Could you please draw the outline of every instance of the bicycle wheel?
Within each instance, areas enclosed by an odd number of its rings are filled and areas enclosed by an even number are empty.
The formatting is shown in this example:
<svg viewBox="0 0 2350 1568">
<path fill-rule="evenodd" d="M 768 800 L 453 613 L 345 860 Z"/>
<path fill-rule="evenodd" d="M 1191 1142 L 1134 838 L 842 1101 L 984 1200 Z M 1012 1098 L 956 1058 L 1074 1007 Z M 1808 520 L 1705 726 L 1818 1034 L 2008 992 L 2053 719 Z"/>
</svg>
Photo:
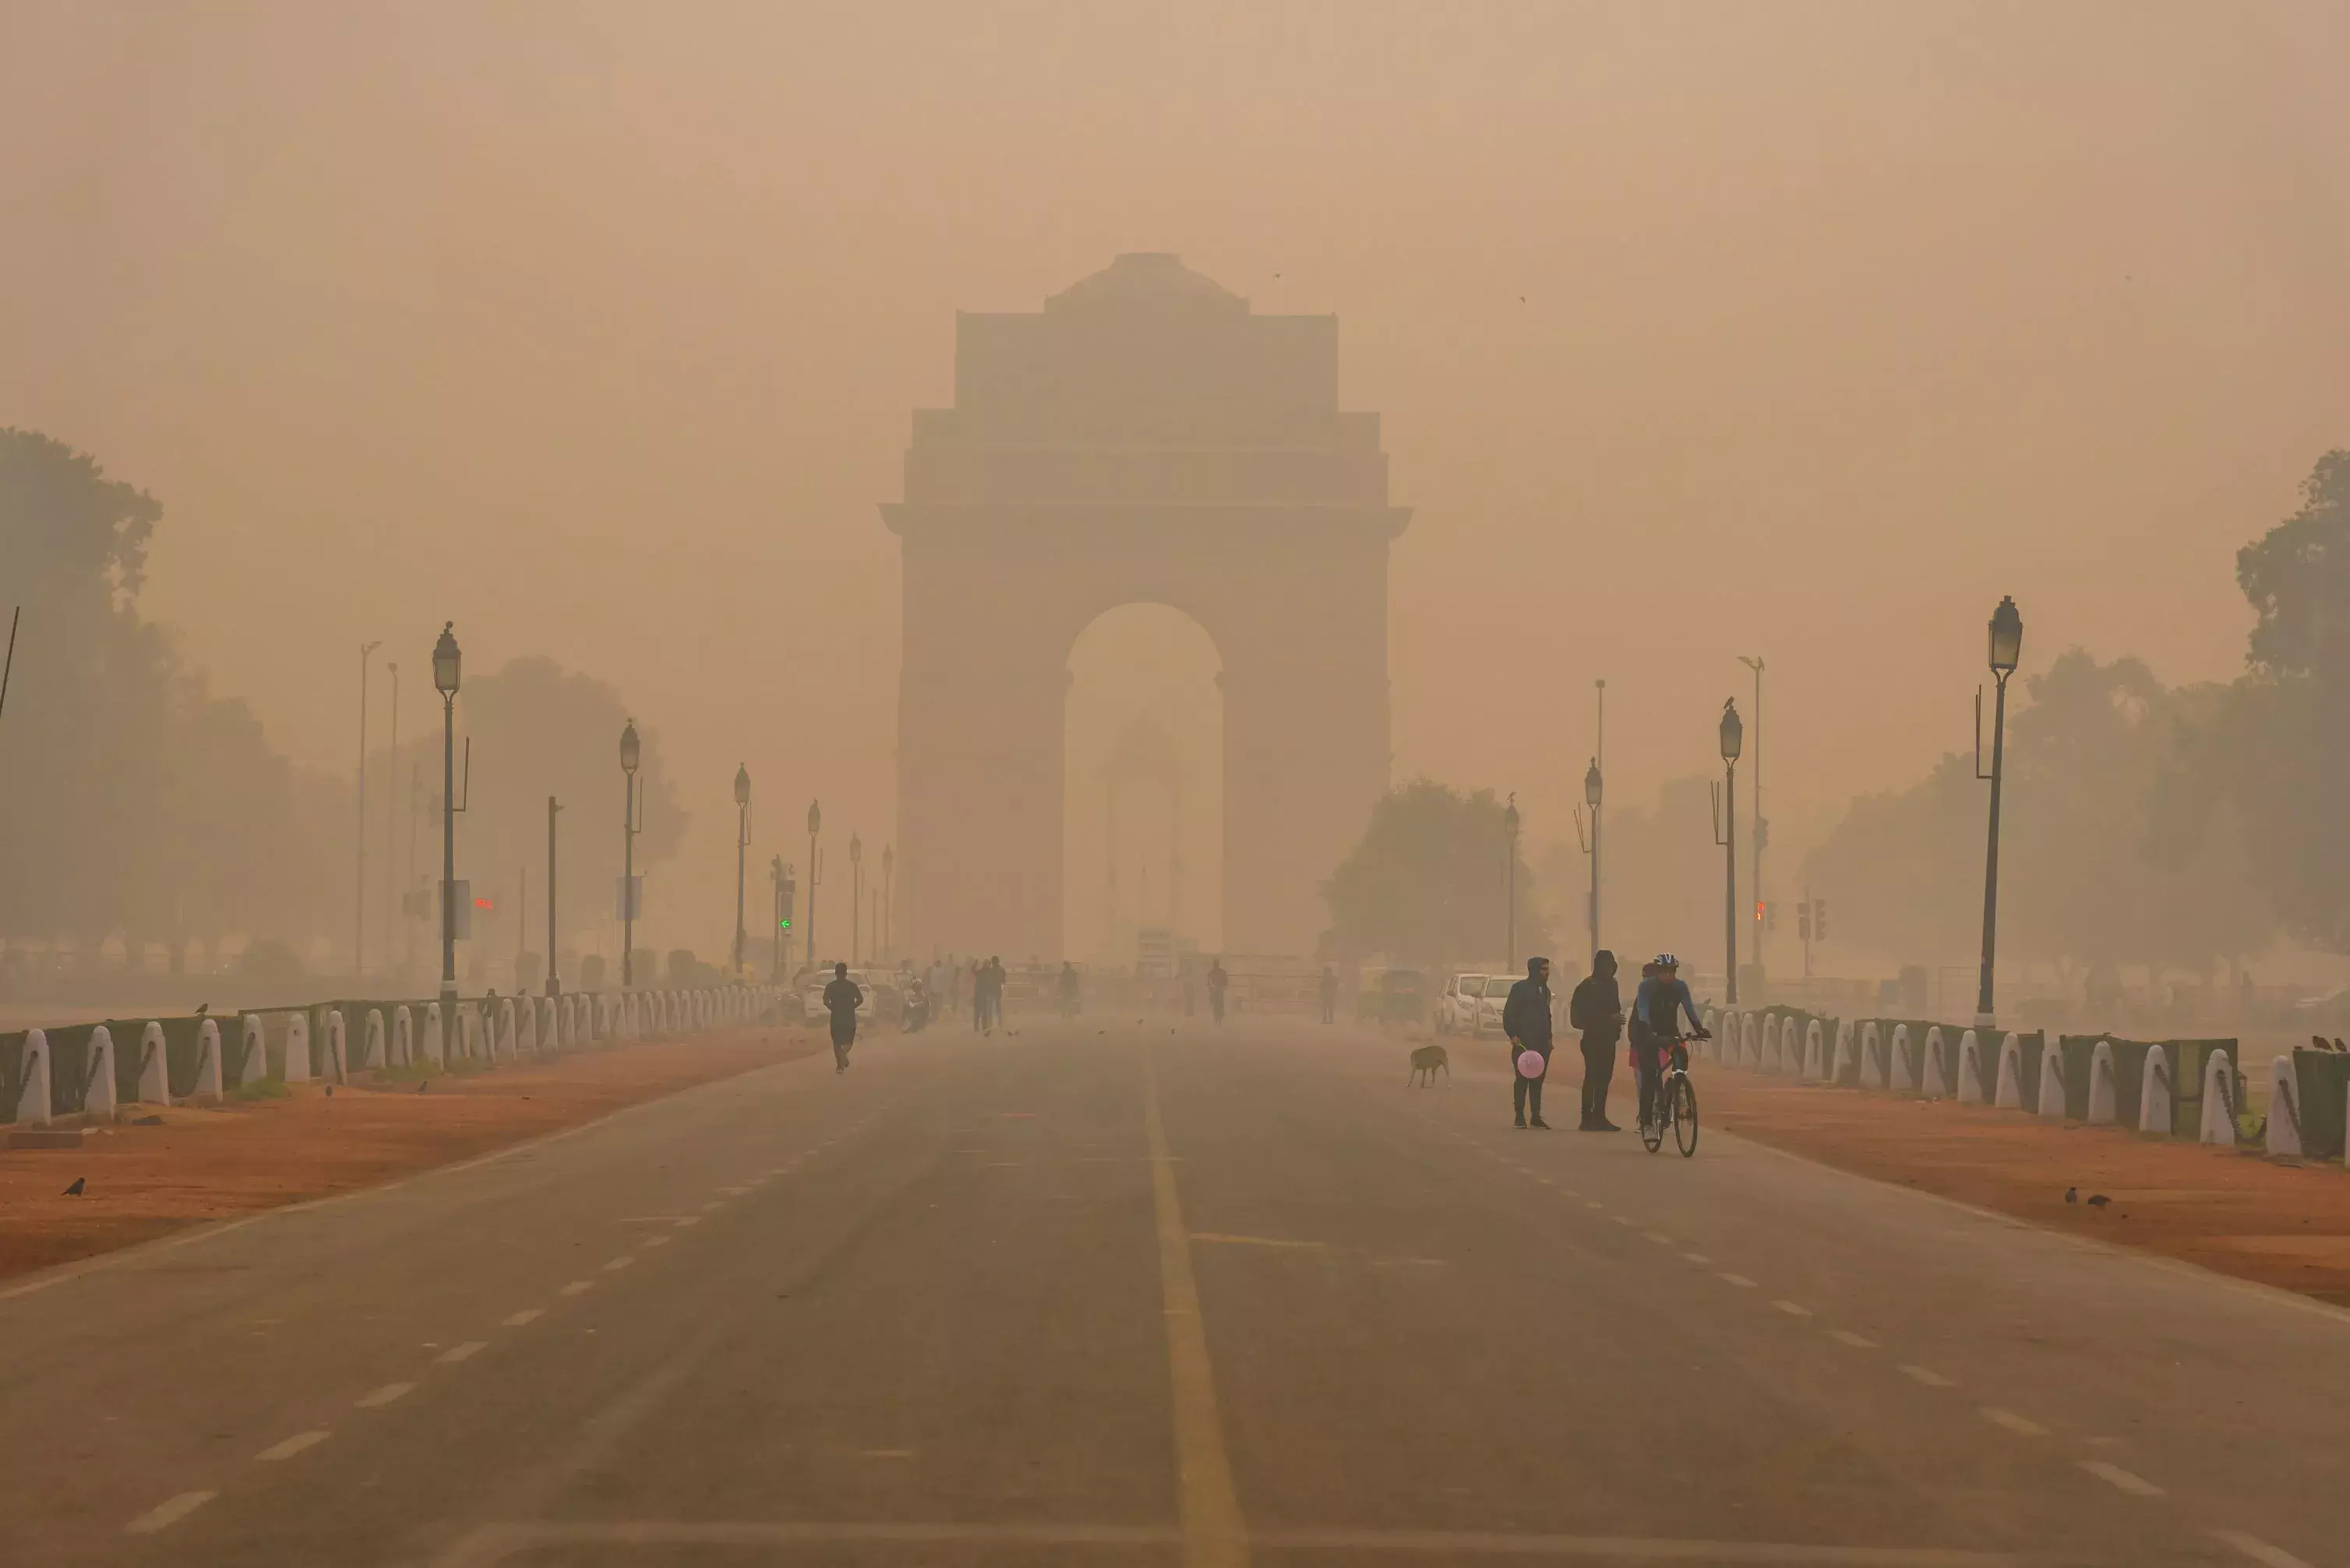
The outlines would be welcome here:
<svg viewBox="0 0 2350 1568">
<path fill-rule="evenodd" d="M 1693 1156 L 1699 1141 L 1699 1118 L 1693 1085 L 1686 1076 L 1677 1075 L 1670 1082 L 1670 1110 L 1677 1147 L 1684 1158 Z"/>
<path fill-rule="evenodd" d="M 1667 1093 L 1669 1088 L 1669 1080 L 1661 1080 L 1657 1086 L 1655 1101 L 1651 1105 L 1649 1116 L 1640 1120 L 1638 1130 L 1641 1141 L 1651 1155 L 1659 1151 L 1665 1135 L 1665 1119 L 1667 1116 Z"/>
</svg>

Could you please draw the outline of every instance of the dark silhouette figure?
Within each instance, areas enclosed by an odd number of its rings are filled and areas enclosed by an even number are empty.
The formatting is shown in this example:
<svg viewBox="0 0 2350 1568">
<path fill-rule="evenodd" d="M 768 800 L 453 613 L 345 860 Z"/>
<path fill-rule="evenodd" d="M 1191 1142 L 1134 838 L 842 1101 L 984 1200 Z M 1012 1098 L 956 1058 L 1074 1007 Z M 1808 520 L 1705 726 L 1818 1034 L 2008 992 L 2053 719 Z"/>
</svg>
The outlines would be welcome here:
<svg viewBox="0 0 2350 1568">
<path fill-rule="evenodd" d="M 1542 1115 L 1542 1093 L 1552 1047 L 1552 1020 L 1548 959 L 1536 956 L 1528 960 L 1526 977 L 1513 983 L 1503 1006 L 1503 1031 L 1511 1046 L 1514 1126 L 1550 1130 Z M 1529 1075 L 1517 1066 L 1517 1058 L 1524 1052 L 1537 1053 L 1542 1062 L 1541 1072 Z"/>
<path fill-rule="evenodd" d="M 1213 1023 L 1220 1026 L 1224 1020 L 1229 976 L 1222 967 L 1220 960 L 1213 960 L 1206 980 Z"/>
<path fill-rule="evenodd" d="M 849 978 L 846 962 L 836 962 L 835 978 L 826 985 L 822 999 L 830 1017 L 830 1033 L 837 1065 L 837 1074 L 845 1073 L 856 1037 L 858 1012 L 865 998 L 861 989 Z"/>
<path fill-rule="evenodd" d="M 1319 979 L 1319 995 L 1321 1006 L 1321 1023 L 1326 1025 L 1335 1024 L 1338 981 L 1334 970 L 1329 965 L 1324 965 Z"/>
<path fill-rule="evenodd" d="M 1624 1023 L 1622 1002 L 1617 979 L 1617 962 L 1612 951 L 1602 950 L 1596 954 L 1594 972 L 1579 983 L 1569 1000 L 1568 1024 L 1578 1032 L 1585 1067 L 1581 1100 L 1580 1130 L 1619 1130 L 1607 1116 L 1607 1099 L 1612 1077 L 1613 1054 Z"/>
</svg>

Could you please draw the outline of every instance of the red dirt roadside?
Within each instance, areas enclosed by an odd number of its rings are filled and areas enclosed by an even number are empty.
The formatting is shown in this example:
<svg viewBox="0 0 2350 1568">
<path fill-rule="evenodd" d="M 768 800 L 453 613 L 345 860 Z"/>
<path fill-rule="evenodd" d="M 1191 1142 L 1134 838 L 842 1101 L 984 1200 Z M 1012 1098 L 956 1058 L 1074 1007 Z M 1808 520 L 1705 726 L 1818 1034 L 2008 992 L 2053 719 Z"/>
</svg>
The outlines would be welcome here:
<svg viewBox="0 0 2350 1568">
<path fill-rule="evenodd" d="M 1706 1125 L 1836 1168 L 1942 1196 L 2060 1231 L 2137 1248 L 2350 1307 L 2350 1181 L 2339 1167 L 2285 1165 L 2254 1153 L 2145 1137 L 2121 1129 L 2046 1122 L 2020 1113 L 1776 1082 L 1746 1073 L 1701 1066 L 1694 1073 Z M 1628 1096 L 1618 1092 L 1617 1120 L 1629 1124 Z M 2095 1193 L 2114 1200 L 2100 1209 L 2085 1201 Z M 2066 1189 L 2076 1188 L 2084 1202 L 2066 1204 Z"/>
<path fill-rule="evenodd" d="M 283 1099 L 165 1110 L 160 1127 L 120 1124 L 89 1132 L 78 1150 L 0 1150 L 0 1279 L 104 1252 L 185 1228 L 373 1185 L 588 1121 L 623 1106 L 820 1050 L 815 1036 L 790 1030 L 747 1028 L 700 1038 L 578 1052 L 530 1064 L 431 1079 L 421 1094 L 414 1084 L 339 1086 L 330 1098 L 318 1085 L 302 1085 Z M 76 1178 L 87 1179 L 82 1196 L 61 1196 Z"/>
</svg>

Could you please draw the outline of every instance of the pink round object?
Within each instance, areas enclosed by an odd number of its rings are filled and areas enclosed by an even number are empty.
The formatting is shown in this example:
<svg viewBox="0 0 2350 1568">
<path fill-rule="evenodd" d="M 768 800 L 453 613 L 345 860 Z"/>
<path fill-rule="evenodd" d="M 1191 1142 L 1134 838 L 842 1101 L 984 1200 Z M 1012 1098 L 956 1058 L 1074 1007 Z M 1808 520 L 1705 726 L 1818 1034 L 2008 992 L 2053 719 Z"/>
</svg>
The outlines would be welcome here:
<svg viewBox="0 0 2350 1568">
<path fill-rule="evenodd" d="M 1546 1062 L 1539 1052 L 1529 1049 L 1520 1054 L 1516 1059 L 1517 1072 L 1521 1077 L 1530 1080 L 1542 1079 L 1546 1070 Z"/>
</svg>

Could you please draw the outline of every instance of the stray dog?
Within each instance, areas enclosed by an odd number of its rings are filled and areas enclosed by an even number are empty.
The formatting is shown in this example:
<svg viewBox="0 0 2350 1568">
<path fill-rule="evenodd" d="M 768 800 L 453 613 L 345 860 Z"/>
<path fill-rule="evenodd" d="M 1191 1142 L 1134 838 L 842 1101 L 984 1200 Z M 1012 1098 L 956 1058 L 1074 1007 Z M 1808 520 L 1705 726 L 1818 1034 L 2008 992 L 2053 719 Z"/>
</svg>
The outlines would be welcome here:
<svg viewBox="0 0 2350 1568">
<path fill-rule="evenodd" d="M 1446 1046 L 1431 1044 L 1413 1050 L 1410 1054 L 1412 1075 L 1407 1085 L 1432 1086 L 1434 1072 L 1440 1068 L 1445 1072 L 1449 1086 L 1450 1079 L 1449 1056 Z"/>
</svg>

